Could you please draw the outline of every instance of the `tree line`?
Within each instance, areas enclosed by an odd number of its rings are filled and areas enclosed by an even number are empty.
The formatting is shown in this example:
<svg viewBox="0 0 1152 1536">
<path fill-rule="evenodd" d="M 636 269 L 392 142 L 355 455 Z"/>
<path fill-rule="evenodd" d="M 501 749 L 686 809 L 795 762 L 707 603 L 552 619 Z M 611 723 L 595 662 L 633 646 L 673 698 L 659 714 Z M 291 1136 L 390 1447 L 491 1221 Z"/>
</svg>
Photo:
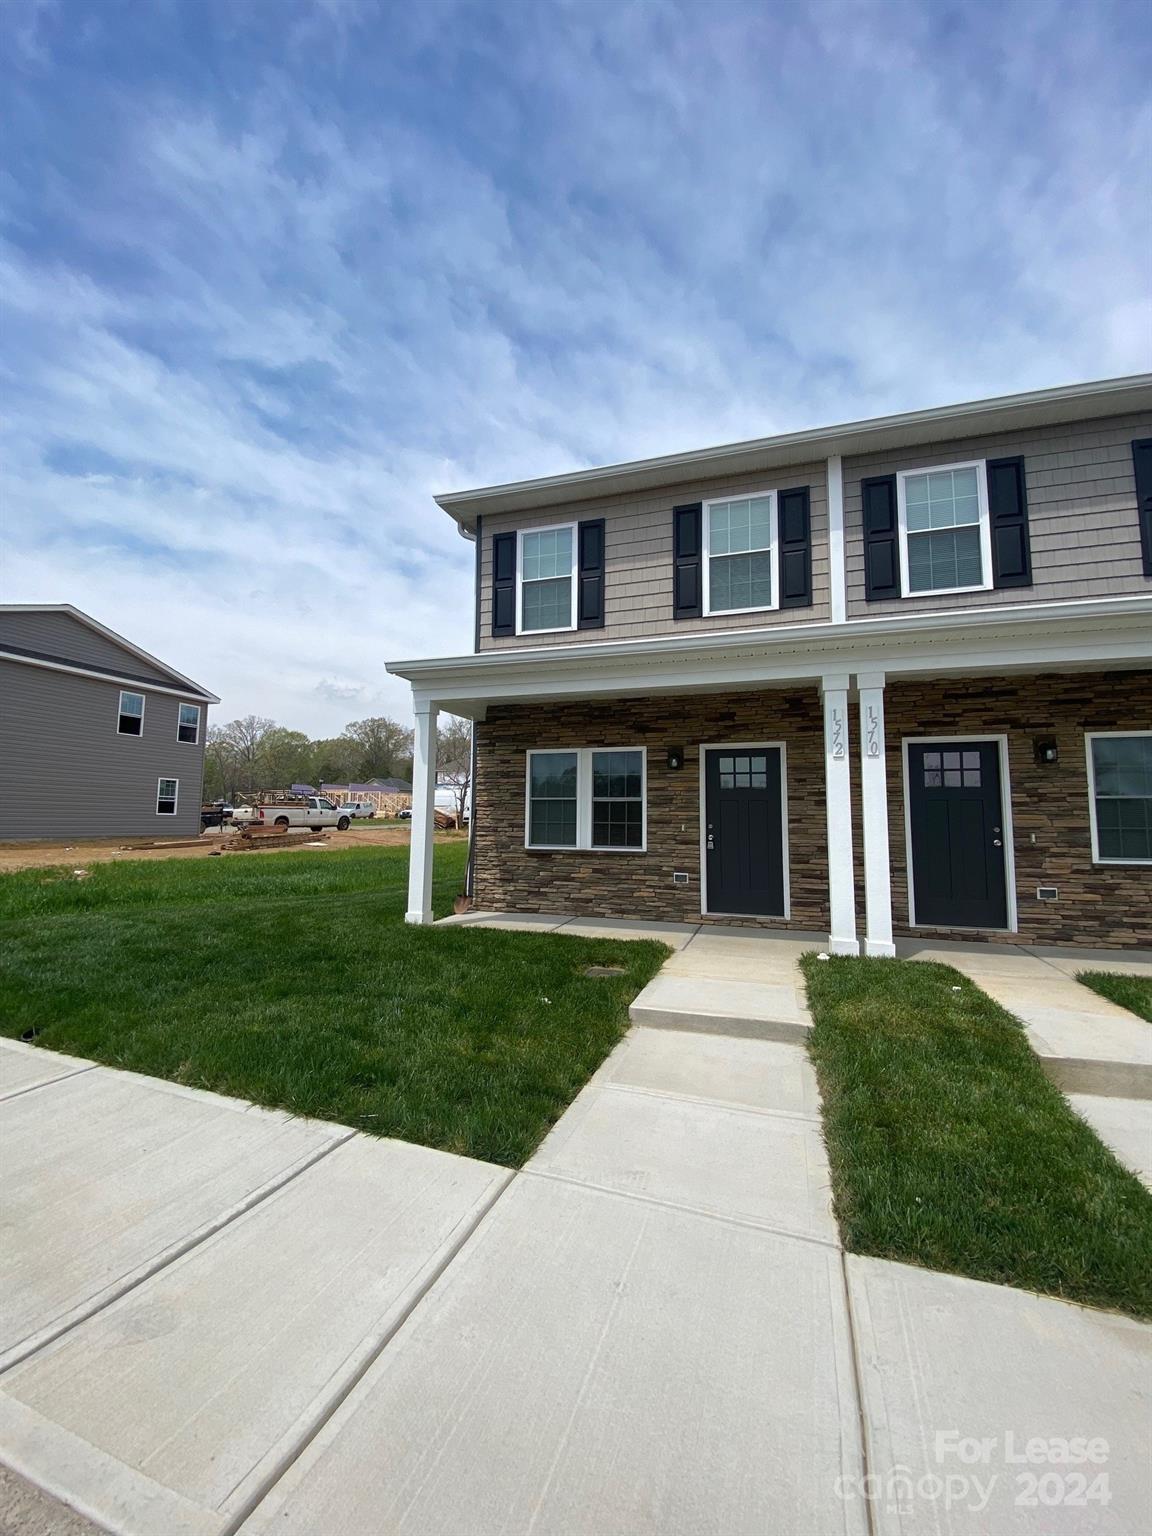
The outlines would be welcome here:
<svg viewBox="0 0 1152 1536">
<path fill-rule="evenodd" d="M 209 729 L 206 742 L 204 799 L 229 801 L 264 790 L 283 790 L 295 783 L 313 784 L 363 782 L 375 778 L 395 778 L 410 782 L 412 775 L 413 731 L 382 715 L 348 723 L 341 736 L 314 740 L 267 717 L 249 715 Z M 438 769 L 443 781 L 466 793 L 470 767 L 471 723 L 445 715 L 440 722 Z"/>
</svg>

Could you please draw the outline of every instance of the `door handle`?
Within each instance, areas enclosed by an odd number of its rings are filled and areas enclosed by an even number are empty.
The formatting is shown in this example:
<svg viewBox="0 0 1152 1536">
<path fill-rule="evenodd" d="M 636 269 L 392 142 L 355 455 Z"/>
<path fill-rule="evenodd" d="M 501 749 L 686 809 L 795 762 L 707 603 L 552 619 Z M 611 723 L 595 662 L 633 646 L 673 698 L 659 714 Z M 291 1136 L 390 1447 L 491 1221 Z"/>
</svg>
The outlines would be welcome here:
<svg viewBox="0 0 1152 1536">
<path fill-rule="evenodd" d="M 995 838 L 993 841 L 993 846 L 998 847 L 1002 847 L 1002 840 L 999 838 Z"/>
</svg>

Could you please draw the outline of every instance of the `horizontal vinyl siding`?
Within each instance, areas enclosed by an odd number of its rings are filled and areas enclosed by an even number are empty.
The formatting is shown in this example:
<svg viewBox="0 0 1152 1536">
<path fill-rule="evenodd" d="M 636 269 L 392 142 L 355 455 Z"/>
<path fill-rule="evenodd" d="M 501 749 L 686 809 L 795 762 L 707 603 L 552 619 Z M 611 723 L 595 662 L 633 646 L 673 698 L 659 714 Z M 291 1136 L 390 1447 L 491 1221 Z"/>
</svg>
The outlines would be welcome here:
<svg viewBox="0 0 1152 1536">
<path fill-rule="evenodd" d="M 0 841 L 46 838 L 125 837 L 191 835 L 199 832 L 207 710 L 202 705 L 200 742 L 194 746 L 176 741 L 179 698 L 139 688 L 146 698 L 143 736 L 134 737 L 117 734 L 119 685 L 0 659 Z M 177 815 L 156 815 L 157 780 L 162 776 L 180 780 Z"/>
<path fill-rule="evenodd" d="M 484 516 L 482 530 L 479 648 L 484 649 L 572 644 L 733 629 L 759 629 L 777 624 L 830 618 L 827 519 L 826 472 L 824 462 L 737 479 L 687 482 L 680 487 L 640 497 L 616 497 L 547 511 Z M 810 487 L 813 567 L 813 604 L 808 607 L 742 614 L 720 614 L 700 619 L 674 620 L 672 616 L 673 558 L 672 508 L 677 505 L 750 492 L 806 486 Z M 599 518 L 605 518 L 605 627 L 593 630 L 498 637 L 491 636 L 491 543 L 493 534 Z"/>
<path fill-rule="evenodd" d="M 993 437 L 952 441 L 906 453 L 895 452 L 844 461 L 847 618 L 1038 601 L 1148 594 L 1152 584 L 1143 573 L 1131 446 L 1133 439 L 1152 435 L 1152 416 L 1133 416 L 1051 427 Z M 1034 583 L 1029 587 L 943 595 L 927 594 L 868 603 L 865 596 L 860 482 L 863 478 L 944 464 L 1019 455 L 1024 456 Z"/>
<path fill-rule="evenodd" d="M 58 612 L 0 612 L 0 642 L 68 659 L 78 664 L 120 669 L 131 676 L 150 677 L 168 686 L 179 686 L 174 678 L 67 614 Z"/>
</svg>

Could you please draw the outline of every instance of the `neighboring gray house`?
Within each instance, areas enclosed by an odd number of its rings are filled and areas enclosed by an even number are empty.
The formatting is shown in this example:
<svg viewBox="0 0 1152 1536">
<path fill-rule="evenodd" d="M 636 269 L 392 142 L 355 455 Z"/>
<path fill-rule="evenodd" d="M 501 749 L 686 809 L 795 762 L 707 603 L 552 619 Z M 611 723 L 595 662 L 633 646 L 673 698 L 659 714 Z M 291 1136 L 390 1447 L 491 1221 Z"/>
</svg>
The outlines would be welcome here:
<svg viewBox="0 0 1152 1536">
<path fill-rule="evenodd" d="M 191 835 L 199 832 L 208 705 L 219 702 L 216 696 L 70 605 L 0 605 L 0 840 Z"/>
</svg>

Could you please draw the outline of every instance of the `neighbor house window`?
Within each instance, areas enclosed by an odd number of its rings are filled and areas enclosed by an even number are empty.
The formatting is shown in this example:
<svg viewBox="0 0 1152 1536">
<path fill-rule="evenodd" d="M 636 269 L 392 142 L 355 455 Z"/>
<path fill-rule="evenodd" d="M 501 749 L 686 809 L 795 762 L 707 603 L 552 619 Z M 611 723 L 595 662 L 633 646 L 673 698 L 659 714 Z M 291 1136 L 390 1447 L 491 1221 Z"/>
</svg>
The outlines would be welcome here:
<svg viewBox="0 0 1152 1536">
<path fill-rule="evenodd" d="M 179 707 L 178 732 L 178 740 L 183 743 L 196 744 L 199 738 L 200 718 L 200 706 L 182 703 Z"/>
<path fill-rule="evenodd" d="M 904 591 L 909 594 L 976 590 L 991 587 L 991 551 L 984 465 L 983 461 L 899 474 L 897 479 Z"/>
<path fill-rule="evenodd" d="M 119 697 L 118 733 L 138 736 L 142 735 L 142 729 L 145 703 L 145 699 L 142 694 L 121 690 Z"/>
<path fill-rule="evenodd" d="M 179 781 L 175 779 L 161 778 L 158 783 L 156 811 L 158 815 L 175 815 L 177 809 L 178 789 Z"/>
<path fill-rule="evenodd" d="M 526 846 L 537 848 L 566 848 L 643 851 L 645 844 L 645 754 L 642 748 L 607 749 L 535 750 L 528 752 Z"/>
<path fill-rule="evenodd" d="M 1152 863 L 1152 731 L 1127 734 L 1103 734 L 1088 736 L 1088 771 L 1094 860 L 1098 862 Z"/>
<path fill-rule="evenodd" d="M 575 559 L 576 537 L 575 524 L 524 532 L 520 536 L 520 632 L 528 632 L 575 629 Z"/>
<path fill-rule="evenodd" d="M 766 493 L 704 503 L 704 536 L 707 574 L 705 613 L 743 612 L 776 607 L 777 568 L 775 495 Z"/>
</svg>

